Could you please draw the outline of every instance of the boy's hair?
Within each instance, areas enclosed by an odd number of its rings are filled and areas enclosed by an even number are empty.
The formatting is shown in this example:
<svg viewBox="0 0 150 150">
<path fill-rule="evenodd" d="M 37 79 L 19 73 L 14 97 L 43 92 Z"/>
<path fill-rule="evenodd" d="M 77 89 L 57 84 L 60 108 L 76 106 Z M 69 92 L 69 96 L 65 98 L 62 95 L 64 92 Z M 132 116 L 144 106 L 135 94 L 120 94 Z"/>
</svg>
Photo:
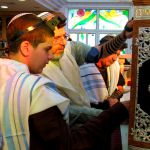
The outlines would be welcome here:
<svg viewBox="0 0 150 150">
<path fill-rule="evenodd" d="M 114 39 L 116 37 L 111 35 L 107 35 L 103 37 L 99 42 L 100 44 L 98 45 L 104 44 L 104 43 L 109 41 L 110 40 Z M 124 42 L 120 48 L 122 50 L 126 48 L 127 48 L 127 43 Z"/>
<path fill-rule="evenodd" d="M 99 42 L 100 45 L 106 42 L 108 42 L 108 41 L 113 39 L 115 37 L 111 35 L 107 35 L 103 37 Z"/>
<path fill-rule="evenodd" d="M 14 19 L 12 19 L 8 25 L 6 35 L 7 33 L 7 40 L 8 44 L 9 52 L 17 53 L 20 45 L 22 41 L 28 41 L 34 46 L 32 47 L 37 47 L 38 44 L 43 42 L 45 41 L 47 37 L 52 37 L 54 33 L 53 32 L 44 22 L 40 17 L 38 17 L 34 14 L 30 13 L 26 13 L 26 14 L 20 16 Z M 35 29 L 31 31 L 27 31 L 27 28 L 31 26 L 36 28 Z"/>
</svg>

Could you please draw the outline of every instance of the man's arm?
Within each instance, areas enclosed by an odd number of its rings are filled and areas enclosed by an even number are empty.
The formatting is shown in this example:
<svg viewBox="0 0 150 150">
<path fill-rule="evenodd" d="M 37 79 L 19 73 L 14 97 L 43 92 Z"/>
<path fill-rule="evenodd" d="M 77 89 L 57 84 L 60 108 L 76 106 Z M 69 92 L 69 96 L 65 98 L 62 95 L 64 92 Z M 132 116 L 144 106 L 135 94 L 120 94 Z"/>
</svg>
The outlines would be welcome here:
<svg viewBox="0 0 150 150">
<path fill-rule="evenodd" d="M 124 29 L 121 33 L 111 40 L 107 42 L 103 43 L 105 44 L 94 46 L 96 47 L 92 47 L 90 51 L 89 51 L 87 55 L 86 62 L 91 63 L 97 63 L 100 58 L 106 57 L 114 53 L 116 53 L 116 52 L 122 45 L 127 39 L 132 37 L 133 20 L 130 20 L 126 25 Z"/>
</svg>

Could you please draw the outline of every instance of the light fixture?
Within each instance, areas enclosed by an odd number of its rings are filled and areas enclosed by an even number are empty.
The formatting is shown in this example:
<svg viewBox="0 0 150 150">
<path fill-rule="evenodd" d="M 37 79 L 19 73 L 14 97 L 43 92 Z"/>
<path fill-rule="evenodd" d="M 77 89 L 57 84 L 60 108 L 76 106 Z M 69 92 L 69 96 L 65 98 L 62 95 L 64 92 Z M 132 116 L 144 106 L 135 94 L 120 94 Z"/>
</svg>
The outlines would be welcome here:
<svg viewBox="0 0 150 150">
<path fill-rule="evenodd" d="M 0 7 L 3 9 L 7 9 L 9 7 L 5 5 L 1 5 Z"/>
</svg>

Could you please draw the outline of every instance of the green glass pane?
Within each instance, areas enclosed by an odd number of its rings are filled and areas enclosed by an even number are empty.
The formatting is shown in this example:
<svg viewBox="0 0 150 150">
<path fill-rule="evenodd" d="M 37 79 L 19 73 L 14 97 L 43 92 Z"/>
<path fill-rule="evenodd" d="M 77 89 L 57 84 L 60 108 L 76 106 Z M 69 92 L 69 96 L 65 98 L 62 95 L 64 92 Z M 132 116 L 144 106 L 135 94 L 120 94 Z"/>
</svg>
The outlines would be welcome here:
<svg viewBox="0 0 150 150">
<path fill-rule="evenodd" d="M 99 17 L 99 29 L 106 30 L 122 30 L 127 22 L 129 17 L 129 10 L 100 10 Z"/>
<path fill-rule="evenodd" d="M 79 33 L 79 41 L 85 44 L 86 44 L 86 34 L 81 33 L 80 35 Z"/>
<path fill-rule="evenodd" d="M 69 9 L 68 18 L 68 29 L 96 29 L 96 15 L 97 11 L 96 10 L 88 9 Z"/>
</svg>

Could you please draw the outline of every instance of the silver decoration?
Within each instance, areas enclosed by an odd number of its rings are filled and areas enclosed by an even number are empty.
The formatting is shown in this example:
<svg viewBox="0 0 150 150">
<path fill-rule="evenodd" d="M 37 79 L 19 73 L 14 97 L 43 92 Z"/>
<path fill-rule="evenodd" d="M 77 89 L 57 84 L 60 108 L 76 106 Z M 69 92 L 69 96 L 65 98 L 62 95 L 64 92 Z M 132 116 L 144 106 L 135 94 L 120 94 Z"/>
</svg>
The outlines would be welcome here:
<svg viewBox="0 0 150 150">
<path fill-rule="evenodd" d="M 139 104 L 137 104 L 135 116 L 135 125 L 134 130 L 132 127 L 132 133 L 131 133 L 133 136 L 134 140 L 142 142 L 150 142 L 150 116 L 145 112 L 141 109 Z"/>
<path fill-rule="evenodd" d="M 139 34 L 137 39 L 136 40 L 136 44 L 138 47 L 138 56 L 139 60 L 138 64 L 140 68 L 144 62 L 150 59 L 150 27 L 140 27 L 139 30 Z"/>
</svg>

